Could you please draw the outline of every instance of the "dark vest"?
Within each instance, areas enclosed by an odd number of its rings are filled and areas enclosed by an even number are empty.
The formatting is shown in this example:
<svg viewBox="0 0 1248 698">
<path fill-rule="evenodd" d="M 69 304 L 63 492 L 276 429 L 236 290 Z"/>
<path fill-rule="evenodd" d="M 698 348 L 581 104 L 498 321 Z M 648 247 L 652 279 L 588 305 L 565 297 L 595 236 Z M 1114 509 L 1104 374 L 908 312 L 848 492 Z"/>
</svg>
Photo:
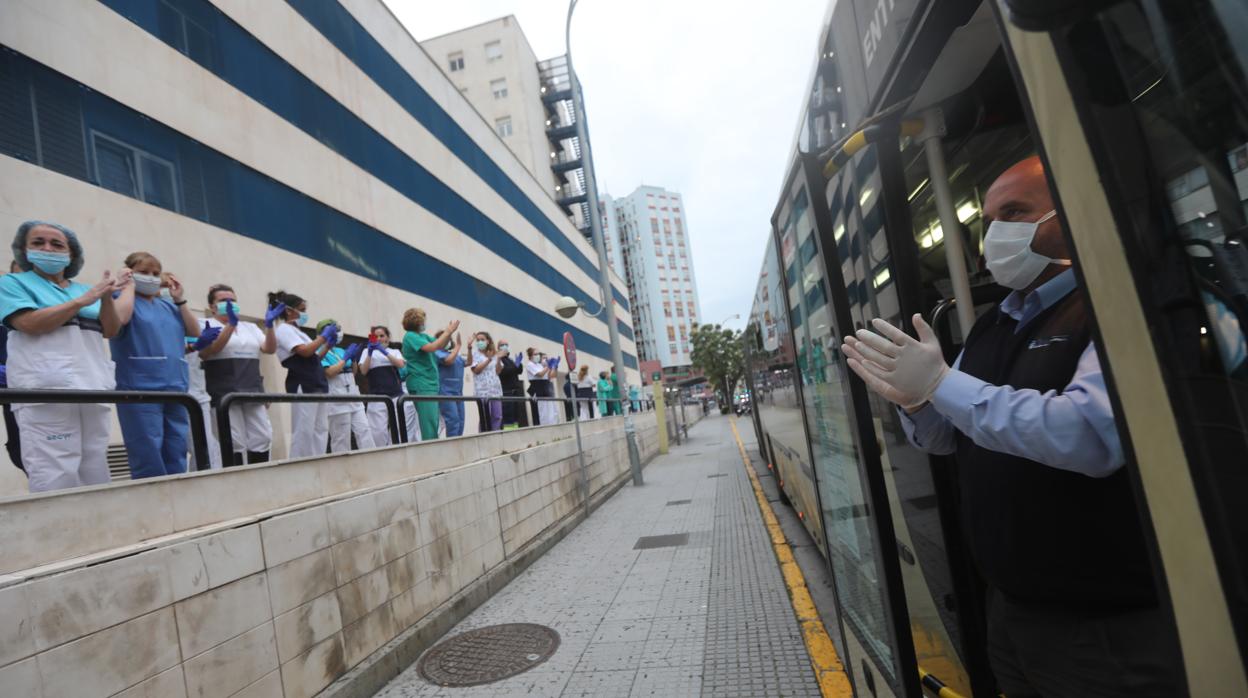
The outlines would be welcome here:
<svg viewBox="0 0 1248 698">
<path fill-rule="evenodd" d="M 285 382 L 285 386 L 288 393 L 297 393 L 301 387 L 303 394 L 317 394 L 328 393 L 328 382 L 319 356 L 315 355 L 304 357 L 293 353 L 281 364 L 289 370 Z"/>
<path fill-rule="evenodd" d="M 963 524 L 975 562 L 987 582 L 1014 599 L 1074 607 L 1139 606 L 1156 604 L 1150 565 L 1140 520 L 1124 467 L 1106 478 L 1095 478 L 1043 465 L 1034 461 L 982 448 L 958 431 L 957 454 Z M 1061 392 L 1073 377 L 1080 357 L 1092 339 L 1082 293 L 1076 290 L 1032 320 L 1015 335 L 1017 323 L 995 307 L 976 322 L 967 340 L 959 369 L 992 384 Z"/>
</svg>

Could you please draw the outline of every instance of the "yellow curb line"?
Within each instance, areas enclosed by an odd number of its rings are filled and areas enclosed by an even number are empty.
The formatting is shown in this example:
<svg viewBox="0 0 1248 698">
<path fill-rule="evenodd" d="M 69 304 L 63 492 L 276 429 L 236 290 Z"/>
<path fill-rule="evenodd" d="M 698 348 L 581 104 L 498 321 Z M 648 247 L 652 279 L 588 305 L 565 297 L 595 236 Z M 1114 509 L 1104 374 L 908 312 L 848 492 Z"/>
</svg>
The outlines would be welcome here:
<svg viewBox="0 0 1248 698">
<path fill-rule="evenodd" d="M 853 692 L 849 679 L 833 643 L 816 609 L 803 576 L 751 464 L 736 425 L 736 418 L 732 418 L 730 424 L 747 472 L 789 594 L 795 615 L 800 625 L 811 662 L 824 698 L 852 698 Z"/>
</svg>

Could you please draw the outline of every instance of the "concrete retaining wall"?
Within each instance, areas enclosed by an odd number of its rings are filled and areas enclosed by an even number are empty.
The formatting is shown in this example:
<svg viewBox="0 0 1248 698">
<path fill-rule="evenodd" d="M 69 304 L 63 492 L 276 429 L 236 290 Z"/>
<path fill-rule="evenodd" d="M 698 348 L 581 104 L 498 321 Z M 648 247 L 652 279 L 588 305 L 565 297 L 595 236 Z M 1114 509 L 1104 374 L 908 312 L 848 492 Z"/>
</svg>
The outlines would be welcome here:
<svg viewBox="0 0 1248 698">
<path fill-rule="evenodd" d="M 0 685 L 5 696 L 309 696 L 317 693 L 488 572 L 522 555 L 544 532 L 574 514 L 584 501 L 573 427 L 562 425 L 373 450 L 366 452 L 101 487 L 0 502 L 0 566 Z M 598 493 L 628 476 L 628 459 L 620 417 L 582 425 L 589 489 Z M 638 442 L 644 461 L 657 452 L 656 421 L 651 413 L 637 416 Z"/>
</svg>

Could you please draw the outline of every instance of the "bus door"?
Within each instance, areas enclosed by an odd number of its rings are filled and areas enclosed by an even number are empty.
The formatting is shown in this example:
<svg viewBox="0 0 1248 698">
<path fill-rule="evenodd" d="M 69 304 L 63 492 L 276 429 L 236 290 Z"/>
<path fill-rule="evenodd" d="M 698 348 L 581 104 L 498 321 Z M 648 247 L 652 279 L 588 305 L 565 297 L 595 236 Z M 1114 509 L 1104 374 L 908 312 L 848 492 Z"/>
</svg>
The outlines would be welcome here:
<svg viewBox="0 0 1248 698">
<path fill-rule="evenodd" d="M 1248 134 L 1248 10 L 1242 0 L 1134 0 L 1129 2 L 1049 3 L 1032 0 L 1001 0 L 1001 22 L 1063 211 L 1079 269 L 1099 326 L 1099 350 L 1116 395 L 1119 423 L 1135 465 L 1135 484 L 1146 506 L 1178 632 L 1192 696 L 1248 695 L 1245 666 L 1248 653 L 1248 438 Z"/>
</svg>

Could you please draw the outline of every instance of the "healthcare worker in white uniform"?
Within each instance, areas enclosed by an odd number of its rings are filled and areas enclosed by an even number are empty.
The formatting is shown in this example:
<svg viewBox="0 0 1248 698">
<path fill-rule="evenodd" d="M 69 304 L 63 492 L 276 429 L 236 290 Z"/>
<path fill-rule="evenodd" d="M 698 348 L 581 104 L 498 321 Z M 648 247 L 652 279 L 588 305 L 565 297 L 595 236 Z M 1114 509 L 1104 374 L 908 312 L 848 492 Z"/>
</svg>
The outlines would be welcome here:
<svg viewBox="0 0 1248 698">
<path fill-rule="evenodd" d="M 370 329 L 369 343 L 356 363 L 356 371 L 362 375 L 367 386 L 365 394 L 376 395 L 384 395 L 395 401 L 405 393 L 401 372 L 405 367 L 406 363 L 399 350 L 390 348 L 391 334 L 387 326 L 377 325 Z M 374 402 L 367 405 L 366 412 L 373 435 L 373 441 L 376 446 L 390 445 L 391 441 L 385 404 Z"/>
<path fill-rule="evenodd" d="M 210 326 L 206 320 L 201 328 L 198 337 L 185 336 L 186 347 L 184 360 L 187 364 L 189 383 L 188 393 L 199 403 L 204 422 L 209 459 L 207 467 L 214 470 L 221 469 L 222 465 L 218 441 L 214 431 L 210 426 L 212 422 L 211 398 L 207 391 L 206 380 L 199 351 L 212 344 L 219 336 L 221 328 Z M 195 470 L 203 469 L 195 458 L 193 443 L 188 440 L 188 449 L 191 468 Z"/>
<path fill-rule="evenodd" d="M 106 271 L 94 287 L 70 281 L 83 269 L 84 251 L 74 232 L 57 224 L 29 220 L 19 226 L 11 248 L 20 272 L 0 276 L 0 317 L 9 329 L 7 378 L 10 389 L 112 390 L 115 386 L 114 367 L 107 354 L 104 339 L 114 337 L 122 327 L 111 295 L 131 282 L 128 269 L 114 275 Z M 108 405 L 90 403 L 82 404 L 14 404 L 14 411 L 22 435 L 21 453 L 32 493 L 109 482 L 107 451 L 110 428 L 110 411 Z"/>
<path fill-rule="evenodd" d="M 294 294 L 279 291 L 269 294 L 270 310 L 285 304 L 285 322 L 276 328 L 277 358 L 288 371 L 285 384 L 287 393 L 328 394 L 328 382 L 321 362 L 325 353 L 338 342 L 338 329 L 336 325 L 328 325 L 312 340 L 298 327 L 310 324 L 306 300 Z M 323 402 L 291 403 L 291 440 L 289 451 L 289 458 L 301 458 L 326 454 L 328 434 L 328 402 Z"/>
<path fill-rule="evenodd" d="M 557 359 L 548 359 L 531 346 L 526 351 L 526 358 L 524 365 L 526 378 L 529 382 L 529 392 L 532 397 L 543 398 L 551 398 L 555 397 L 553 378 L 556 374 L 557 368 Z M 561 409 L 560 403 L 548 400 L 537 401 L 538 424 L 545 425 L 560 423 L 559 413 Z"/>
<path fill-rule="evenodd" d="M 238 392 L 265 392 L 260 367 L 261 354 L 274 354 L 278 348 L 274 325 L 285 313 L 285 305 L 266 309 L 263 330 L 254 323 L 239 320 L 241 311 L 235 290 L 226 284 L 214 284 L 208 291 L 208 308 L 212 316 L 206 320 L 208 326 L 221 329 L 219 337 L 201 351 L 207 391 L 210 397 L 213 417 L 211 422 L 213 434 L 218 434 L 216 408 L 226 394 Z M 229 466 L 266 462 L 271 458 L 272 429 L 267 406 L 259 403 L 236 403 L 230 407 L 230 429 L 233 452 L 223 465 Z"/>
<path fill-rule="evenodd" d="M 335 402 L 328 405 L 329 451 L 335 454 L 351 451 L 351 439 L 354 434 L 358 449 L 372 449 L 375 445 L 363 402 Z M 335 347 L 327 351 L 322 361 L 331 395 L 360 395 L 355 381 L 353 368 L 365 345 L 356 343 L 346 348 Z M 329 325 L 338 325 L 334 319 L 326 319 L 317 324 L 318 333 Z"/>
</svg>

